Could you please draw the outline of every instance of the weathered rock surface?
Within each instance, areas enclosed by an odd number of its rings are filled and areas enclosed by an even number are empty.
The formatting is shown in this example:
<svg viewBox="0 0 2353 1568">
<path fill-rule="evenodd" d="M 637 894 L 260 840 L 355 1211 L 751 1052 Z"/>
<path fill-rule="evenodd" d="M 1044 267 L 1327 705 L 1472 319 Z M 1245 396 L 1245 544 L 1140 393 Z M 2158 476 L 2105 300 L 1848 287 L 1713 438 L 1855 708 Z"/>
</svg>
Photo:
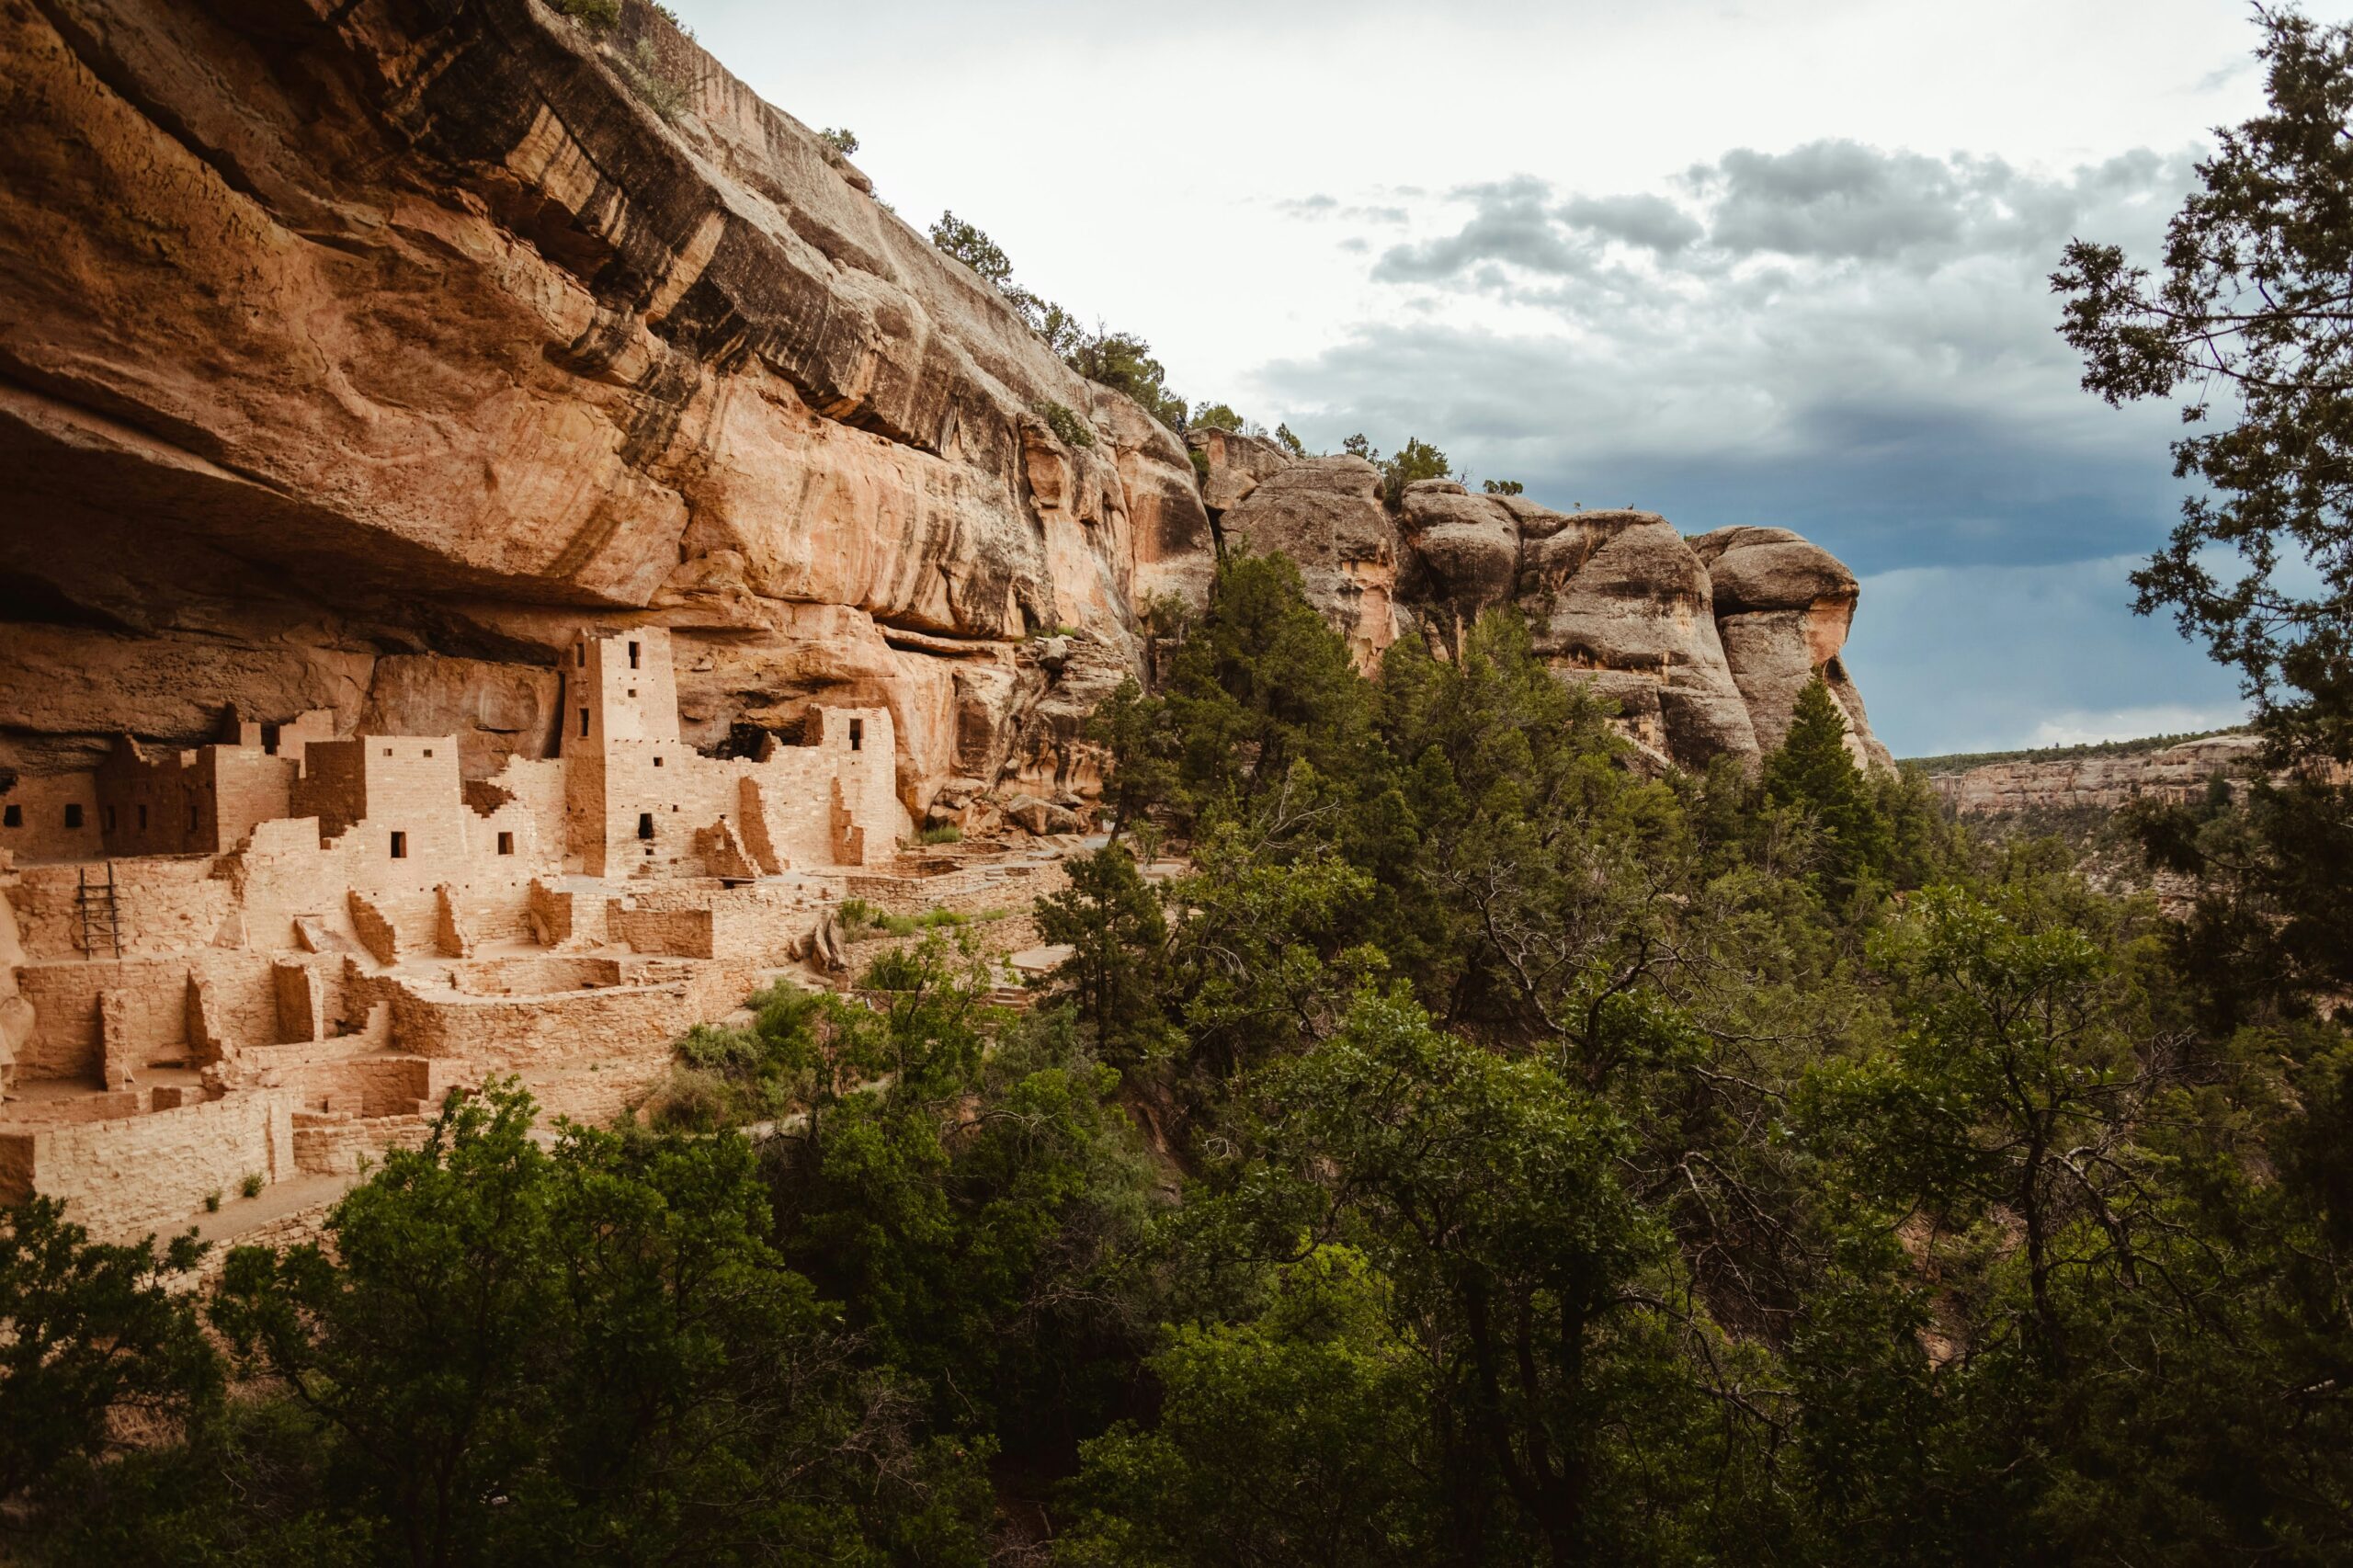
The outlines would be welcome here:
<svg viewBox="0 0 2353 1568">
<path fill-rule="evenodd" d="M 1250 456 L 1268 468 L 1231 510 L 1217 508 L 1221 539 L 1261 554 L 1285 552 L 1299 564 L 1309 598 L 1346 637 L 1360 668 L 1370 670 L 1400 632 L 1396 597 L 1399 548 L 1398 527 L 1381 502 L 1377 472 L 1365 460 L 1347 456 L 1297 460 L 1267 442 L 1255 442 Z M 1206 489 L 1212 496 L 1234 493 L 1230 474 L 1213 462 Z M 1222 445 L 1230 452 L 1239 442 L 1230 436 Z"/>
<path fill-rule="evenodd" d="M 1557 512 L 1519 496 L 1475 495 L 1452 480 L 1425 480 L 1407 484 L 1393 514 L 1382 502 L 1376 469 L 1357 457 L 1295 459 L 1270 443 L 1229 436 L 1193 442 L 1210 461 L 1206 494 L 1243 498 L 1211 512 L 1222 540 L 1262 551 L 1285 551 L 1300 562 L 1311 599 L 1346 633 L 1368 667 L 1389 643 L 1415 627 L 1437 653 L 1449 655 L 1481 612 L 1514 603 L 1527 615 L 1538 651 L 1563 676 L 1587 680 L 1618 703 L 1625 733 L 1663 759 L 1698 767 L 1718 754 L 1751 759 L 1780 744 L 1799 690 L 1819 671 L 1846 711 L 1854 755 L 1866 765 L 1890 766 L 1840 657 L 1859 593 L 1853 574 L 1825 551 L 1783 528 L 1733 528 L 1688 540 L 1659 515 L 1630 510 Z"/>
<path fill-rule="evenodd" d="M 1205 430 L 1181 442 L 1131 402 L 1069 371 L 996 292 L 874 200 L 866 176 L 799 122 L 764 102 L 642 0 L 597 29 L 532 0 L 0 0 L 0 466 L 12 489 L 0 526 L 0 770 L 90 767 L 119 733 L 183 746 L 211 738 L 226 707 L 263 722 L 329 709 L 340 726 L 458 734 L 469 778 L 557 747 L 555 658 L 581 629 L 669 628 L 686 740 L 710 750 L 796 730 L 812 703 L 889 708 L 910 825 L 949 778 L 1055 805 L 1096 782 L 1084 716 L 1139 663 L 1138 614 L 1155 594 L 1200 597 L 1221 541 L 1289 552 L 1364 666 L 1415 629 L 1442 649 L 1487 605 L 1518 602 L 1549 660 L 1610 692 L 1637 739 L 1686 764 L 1772 744 L 1805 674 L 1821 668 L 1847 707 L 1861 754 L 1880 757 L 1839 657 L 1855 584 L 1829 556 L 1778 529 L 1730 529 L 1689 544 L 1650 513 L 1573 513 L 1427 482 L 1387 506 L 1371 466 L 1353 458 L 1302 460 L 1263 437 Z M 1093 429 L 1092 445 L 1061 440 L 1040 411 L 1059 403 Z"/>
<path fill-rule="evenodd" d="M 1182 444 L 1128 402 L 1069 372 L 991 290 L 873 200 L 865 176 L 636 0 L 600 32 L 529 0 L 267 0 L 205 8 L 146 0 L 0 3 L 0 459 L 14 490 L 0 544 L 0 766 L 87 763 L 116 730 L 186 744 L 207 737 L 227 701 L 266 720 L 322 707 L 471 730 L 470 770 L 534 727 L 536 713 L 456 714 L 429 659 L 547 666 L 579 623 L 673 627 L 694 740 L 713 744 L 738 724 L 787 725 L 813 697 L 890 705 L 908 806 L 975 752 L 1065 769 L 1051 677 L 1025 649 L 1063 625 L 1115 665 L 1133 657 L 1133 604 L 1156 589 L 1198 590 L 1211 553 L 1207 517 Z M 1077 411 L 1097 431 L 1093 447 L 1064 447 L 1034 411 L 1051 401 Z"/>
<path fill-rule="evenodd" d="M 2154 751 L 2003 761 L 1929 775 L 1929 784 L 1960 814 L 1983 815 L 2037 810 L 2085 808 L 2114 809 L 2141 799 L 2177 803 L 2201 798 L 2217 774 L 2243 782 L 2260 761 L 2261 741 L 2250 734 L 2232 733 L 2204 737 Z"/>
<path fill-rule="evenodd" d="M 1826 551 L 1783 528 L 1737 527 L 1715 530 L 1688 541 L 1710 574 L 1714 616 L 1727 662 L 1750 715 L 1759 747 L 1771 751 L 1784 739 L 1797 694 L 1818 671 L 1846 714 L 1848 746 L 1862 765 L 1893 766 L 1890 755 L 1870 732 L 1860 696 L 1840 657 L 1860 592 L 1853 574 Z"/>
</svg>

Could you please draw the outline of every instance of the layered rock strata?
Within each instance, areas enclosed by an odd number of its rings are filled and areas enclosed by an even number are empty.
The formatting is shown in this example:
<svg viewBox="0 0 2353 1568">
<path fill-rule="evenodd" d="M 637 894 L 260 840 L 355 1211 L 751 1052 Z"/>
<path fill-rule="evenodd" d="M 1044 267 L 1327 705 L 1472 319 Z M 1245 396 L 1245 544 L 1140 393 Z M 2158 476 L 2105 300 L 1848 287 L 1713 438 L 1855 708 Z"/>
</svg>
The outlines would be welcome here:
<svg viewBox="0 0 2353 1568">
<path fill-rule="evenodd" d="M 257 0 L 205 8 L 146 0 L 0 4 L 0 100 L 11 129 L 0 153 L 0 459 L 12 488 L 0 562 L 0 764 L 34 772 L 92 763 L 120 731 L 185 745 L 209 739 L 227 703 L 268 720 L 324 708 L 345 723 L 471 733 L 469 772 L 533 751 L 540 723 L 527 671 L 481 716 L 420 658 L 551 667 L 574 627 L 661 623 L 676 634 L 688 738 L 715 747 L 740 726 L 790 729 L 813 699 L 886 705 L 897 722 L 901 795 L 911 811 L 954 774 L 1063 772 L 1086 690 L 1064 694 L 1034 642 L 1066 627 L 1098 653 L 1080 669 L 1132 662 L 1134 605 L 1154 590 L 1198 592 L 1211 557 L 1206 515 L 1182 444 L 1132 404 L 1069 371 L 995 292 L 875 201 L 866 177 L 798 121 L 767 105 L 653 9 L 631 0 L 615 27 L 595 30 L 532 0 Z M 1093 444 L 1066 445 L 1038 412 L 1054 403 L 1077 412 Z"/>
<path fill-rule="evenodd" d="M 1138 619 L 1155 595 L 1200 598 L 1221 541 L 1287 551 L 1366 667 L 1401 634 L 1448 648 L 1483 607 L 1519 604 L 1554 665 L 1596 681 L 1662 759 L 1753 756 L 1778 740 L 1797 686 L 1819 668 L 1847 708 L 1859 755 L 1880 757 L 1839 657 L 1855 584 L 1830 556 L 1778 529 L 1735 529 L 1688 542 L 1651 513 L 1557 511 L 1435 481 L 1385 499 L 1372 467 L 1354 458 L 1301 459 L 1263 437 L 1204 430 L 1181 442 L 1127 399 L 1071 372 L 996 292 L 876 201 L 867 177 L 805 126 L 765 103 L 642 0 L 597 28 L 534 0 L 262 0 L 197 8 L 156 0 L 0 0 L 0 467 L 12 484 L 0 545 L 0 784 L 90 769 L 126 734 L 181 749 L 214 739 L 226 711 L 266 725 L 325 711 L 339 732 L 456 735 L 468 780 L 561 752 L 555 664 L 574 634 L 658 626 L 672 637 L 684 739 L 711 754 L 752 753 L 824 704 L 889 711 L 903 829 L 1026 794 L 1068 811 L 1095 781 L 1083 716 L 1139 662 Z"/>
<path fill-rule="evenodd" d="M 1987 815 L 2033 811 L 2090 808 L 2112 810 L 2143 799 L 2181 804 L 2202 797 L 2217 775 L 2241 785 L 2258 768 L 2263 743 L 2252 734 L 2225 733 L 2146 752 L 2015 759 L 1930 774 L 1929 784 L 1961 815 Z"/>
</svg>

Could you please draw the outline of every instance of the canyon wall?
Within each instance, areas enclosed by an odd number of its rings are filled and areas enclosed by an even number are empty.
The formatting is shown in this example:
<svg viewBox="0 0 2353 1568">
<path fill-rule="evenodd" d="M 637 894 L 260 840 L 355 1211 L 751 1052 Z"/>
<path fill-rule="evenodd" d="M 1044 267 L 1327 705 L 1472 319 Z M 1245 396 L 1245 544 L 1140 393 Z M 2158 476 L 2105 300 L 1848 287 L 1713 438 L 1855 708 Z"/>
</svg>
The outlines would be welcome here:
<svg viewBox="0 0 2353 1568">
<path fill-rule="evenodd" d="M 1664 758 L 1753 756 L 1777 739 L 1797 684 L 1821 667 L 1848 710 L 1859 756 L 1881 758 L 1839 659 L 1855 580 L 1824 553 L 1778 529 L 1733 529 L 1688 541 L 1649 513 L 1563 513 L 1437 482 L 1383 501 L 1369 466 L 1203 432 L 1204 482 L 1184 443 L 1127 399 L 1070 371 L 995 291 L 877 200 L 868 178 L 805 125 L 769 106 L 642 0 L 597 27 L 530 0 L 0 0 L 0 469 L 10 489 L 0 535 L 0 775 L 38 780 L 96 766 L 119 733 L 188 746 L 220 734 L 224 714 L 269 724 L 325 710 L 341 731 L 458 735 L 467 778 L 556 750 L 554 665 L 574 635 L 658 624 L 671 632 L 686 741 L 710 751 L 758 746 L 760 731 L 795 733 L 813 705 L 887 708 L 894 721 L 897 796 L 913 823 L 943 788 L 1082 791 L 1093 776 L 1077 725 L 1139 658 L 1138 611 L 1155 595 L 1201 596 L 1220 537 L 1297 553 L 1314 593 L 1367 662 L 1408 628 L 1443 646 L 1486 604 L 1519 603 L 1556 667 L 1592 676 L 1625 705 L 1629 731 Z"/>
</svg>

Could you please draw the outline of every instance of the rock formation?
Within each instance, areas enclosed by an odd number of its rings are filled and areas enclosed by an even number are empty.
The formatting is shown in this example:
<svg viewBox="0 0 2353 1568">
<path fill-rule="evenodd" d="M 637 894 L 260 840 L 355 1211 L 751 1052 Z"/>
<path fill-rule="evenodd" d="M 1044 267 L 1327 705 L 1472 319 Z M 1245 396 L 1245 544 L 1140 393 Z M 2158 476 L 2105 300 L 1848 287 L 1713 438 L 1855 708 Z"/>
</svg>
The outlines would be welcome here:
<svg viewBox="0 0 2353 1568">
<path fill-rule="evenodd" d="M 1138 616 L 1157 594 L 1199 598 L 1222 539 L 1289 552 L 1367 667 L 1401 634 L 1445 646 L 1486 605 L 1522 605 L 1549 659 L 1617 698 L 1631 733 L 1664 757 L 1752 756 L 1778 738 L 1797 685 L 1820 667 L 1848 708 L 1860 754 L 1881 757 L 1838 657 L 1855 583 L 1829 556 L 1777 529 L 1733 529 L 1688 543 L 1652 514 L 1561 512 L 1432 481 L 1385 505 L 1371 466 L 1218 430 L 1179 440 L 1127 399 L 1070 371 L 998 293 L 878 202 L 865 176 L 804 125 L 766 104 L 643 0 L 601 28 L 534 0 L 244 0 L 206 7 L 144 0 L 1 2 L 0 458 L 13 487 L 0 545 L 0 783 L 93 768 L 125 733 L 173 749 L 217 739 L 224 715 L 266 727 L 324 712 L 335 732 L 455 735 L 468 781 L 561 752 L 557 661 L 579 631 L 667 630 L 686 742 L 711 754 L 749 755 L 823 705 L 891 713 L 902 829 L 1028 795 L 1066 813 L 1095 782 L 1082 718 L 1139 661 Z"/>
<path fill-rule="evenodd" d="M 1310 597 L 1345 632 L 1363 666 L 1415 627 L 1443 655 L 1483 609 L 1514 603 L 1527 615 L 1538 651 L 1566 677 L 1586 678 L 1618 703 L 1623 730 L 1659 758 L 1695 767 L 1722 753 L 1752 759 L 1781 743 L 1799 690 L 1819 670 L 1844 710 L 1858 762 L 1890 767 L 1840 656 L 1859 593 L 1855 578 L 1833 556 L 1783 528 L 1732 528 L 1688 540 L 1657 514 L 1626 510 L 1558 512 L 1520 497 L 1472 494 L 1454 481 L 1425 480 L 1406 485 L 1394 514 L 1383 504 L 1377 470 L 1358 457 L 1293 458 L 1270 442 L 1222 433 L 1191 437 L 1210 465 L 1203 488 L 1220 540 L 1263 552 L 1281 551 L 1299 562 Z"/>
<path fill-rule="evenodd" d="M 1198 591 L 1211 555 L 1205 512 L 1182 444 L 1127 401 L 1070 372 L 995 292 L 874 200 L 866 177 L 802 125 L 761 101 L 654 10 L 633 0 L 602 30 L 531 0 L 270 0 L 201 8 L 139 0 L 0 6 L 8 137 L 0 159 L 0 440 L 16 525 L 0 533 L 0 764 L 38 771 L 95 762 L 119 731 L 187 745 L 210 739 L 224 705 L 273 720 L 313 709 L 470 733 L 469 773 L 533 749 L 529 673 L 488 714 L 449 714 L 427 659 L 493 661 L 548 671 L 578 623 L 672 629 L 689 740 L 715 746 L 740 724 L 789 730 L 812 700 L 886 705 L 898 722 L 901 796 L 916 812 L 945 777 L 1067 767 L 1066 737 L 1092 695 L 1061 692 L 1031 641 L 1068 625 L 1097 653 L 1064 661 L 1083 673 L 1132 661 L 1132 606 L 1154 590 Z M 1065 446 L 1036 411 L 1051 403 L 1077 411 L 1094 444 Z"/>
</svg>

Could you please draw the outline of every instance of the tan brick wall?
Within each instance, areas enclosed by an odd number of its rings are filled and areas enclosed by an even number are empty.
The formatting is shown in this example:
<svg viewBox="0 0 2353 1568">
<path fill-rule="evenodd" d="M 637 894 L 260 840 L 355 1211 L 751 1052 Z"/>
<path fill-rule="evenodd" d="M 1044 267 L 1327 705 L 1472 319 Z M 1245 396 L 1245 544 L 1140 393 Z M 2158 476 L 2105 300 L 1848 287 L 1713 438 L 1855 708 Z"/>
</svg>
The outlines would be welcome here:
<svg viewBox="0 0 2353 1568">
<path fill-rule="evenodd" d="M 37 1191 L 67 1200 L 68 1213 L 102 1235 L 124 1236 L 188 1219 L 199 1211 L 209 1191 L 233 1192 L 250 1172 L 273 1181 L 294 1174 L 291 1094 L 263 1089 L 134 1117 L 41 1131 L 30 1137 L 30 1183 Z"/>
</svg>

